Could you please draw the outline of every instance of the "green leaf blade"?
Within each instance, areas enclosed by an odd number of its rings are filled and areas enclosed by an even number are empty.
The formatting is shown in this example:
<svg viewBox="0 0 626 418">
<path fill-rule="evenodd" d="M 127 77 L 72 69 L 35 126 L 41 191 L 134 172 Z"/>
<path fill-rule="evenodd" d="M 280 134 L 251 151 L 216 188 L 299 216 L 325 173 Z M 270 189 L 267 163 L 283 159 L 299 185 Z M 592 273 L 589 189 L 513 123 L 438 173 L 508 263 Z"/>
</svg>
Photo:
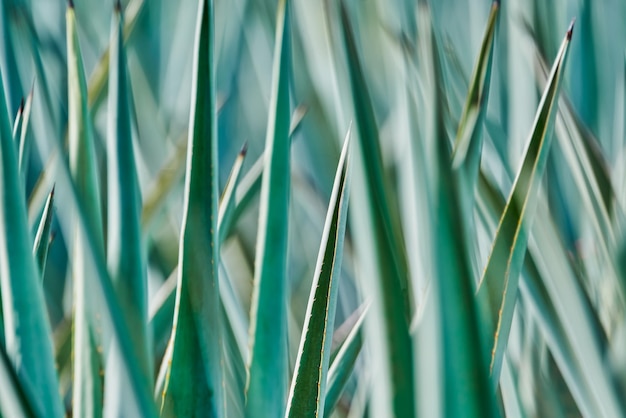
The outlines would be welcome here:
<svg viewBox="0 0 626 418">
<path fill-rule="evenodd" d="M 111 33 L 110 54 L 107 152 L 108 194 L 108 207 L 107 262 L 110 276 L 116 289 L 126 320 L 132 330 L 132 343 L 146 382 L 152 382 L 152 359 L 150 355 L 147 322 L 147 277 L 142 248 L 142 241 L 139 218 L 141 197 L 139 191 L 132 137 L 130 95 L 126 55 L 123 47 L 122 34 L 124 20 L 120 9 L 116 7 L 113 19 Z M 107 395 L 105 399 L 105 409 L 107 416 L 122 416 L 124 411 L 133 411 L 137 414 L 142 414 L 138 409 L 138 400 L 132 398 L 133 394 L 129 387 L 130 383 L 127 373 L 118 357 L 121 353 L 114 347 L 106 367 L 105 391 Z"/>
<path fill-rule="evenodd" d="M 217 119 L 215 101 L 215 83 L 213 62 L 214 22 L 213 1 L 200 1 L 196 33 L 192 98 L 185 192 L 184 214 L 179 257 L 178 282 L 175 313 L 171 342 L 171 363 L 162 365 L 168 368 L 162 402 L 162 416 L 195 416 L 222 417 L 224 413 L 222 363 L 222 329 L 217 268 L 219 247 L 217 223 L 218 214 L 217 129 Z"/>
<path fill-rule="evenodd" d="M 288 403 L 286 417 L 318 417 L 324 412 L 328 368 L 330 361 L 330 355 L 337 299 L 338 280 L 341 274 L 341 262 L 343 254 L 343 243 L 346 225 L 349 189 L 348 156 L 350 131 L 348 133 L 338 166 L 332 194 L 330 200 L 315 273 L 313 281 L 297 360 Z"/>
<path fill-rule="evenodd" d="M 42 281 L 43 281 L 50 240 L 50 233 L 53 214 L 54 191 L 54 187 L 53 187 L 47 198 L 43 213 L 38 227 L 33 248 L 33 253 L 37 262 Z"/>
<path fill-rule="evenodd" d="M 362 326 L 369 307 L 369 303 L 356 311 L 360 314 L 329 367 L 323 417 L 329 417 L 333 410 L 353 370 L 363 344 Z"/>
<path fill-rule="evenodd" d="M 46 417 L 63 417 L 63 410 L 59 396 L 58 380 L 54 366 L 54 359 L 50 327 L 46 311 L 43 293 L 32 252 L 32 245 L 27 224 L 24 194 L 21 184 L 17 162 L 16 149 L 11 132 L 5 100 L 4 87 L 0 84 L 0 189 L 4 197 L 0 209 L 0 285 L 2 289 L 4 330 L 6 352 L 20 380 L 29 382 L 32 388 L 47 408 L 43 412 Z"/>
<path fill-rule="evenodd" d="M 572 22 L 553 66 L 552 71 L 537 112 L 525 155 L 500 222 L 489 259 L 480 283 L 477 296 L 480 300 L 484 323 L 484 341 L 492 345 L 490 369 L 493 385 L 497 383 L 507 342 L 516 301 L 520 273 L 528 240 L 528 229 L 534 213 L 540 182 L 546 163 L 552 137 L 552 128 L 562 73 L 567 58 L 573 27 Z"/>
<path fill-rule="evenodd" d="M 462 167 L 462 171 L 466 179 L 466 189 L 470 194 L 474 190 L 478 173 L 482 148 L 482 123 L 487 106 L 493 58 L 495 33 L 499 15 L 500 7 L 499 1 L 493 1 L 490 14 L 478 57 L 474 69 L 466 101 L 460 121 L 452 156 L 453 167 Z"/>
<path fill-rule="evenodd" d="M 86 97 L 87 89 L 81 51 L 78 38 L 75 13 L 71 3 L 66 12 L 68 91 L 68 134 L 70 169 L 80 201 L 84 206 L 87 219 L 87 227 L 94 238 L 98 254 L 104 255 L 104 245 L 99 191 L 96 168 L 93 132 Z M 96 308 L 92 293 L 88 291 L 88 282 L 92 273 L 92 266 L 86 263 L 84 235 L 77 234 L 73 244 L 72 269 L 74 280 L 74 360 L 73 397 L 73 411 L 77 416 L 102 417 L 102 385 L 100 373 L 102 366 L 102 357 L 98 348 L 101 339 L 96 322 Z"/>
<path fill-rule="evenodd" d="M 409 319 L 410 311 L 408 295 L 409 290 L 406 258 L 399 228 L 394 221 L 400 219 L 396 211 L 392 212 L 397 216 L 392 217 L 385 181 L 377 126 L 370 95 L 365 80 L 358 54 L 354 36 L 344 3 L 340 4 L 342 36 L 347 58 L 358 139 L 355 143 L 357 149 L 355 163 L 355 178 L 363 176 L 363 181 L 355 182 L 353 202 L 360 201 L 354 218 L 359 217 L 359 225 L 354 232 L 362 235 L 356 235 L 357 247 L 362 263 L 367 263 L 365 281 L 372 299 L 372 313 L 368 341 L 375 349 L 376 361 L 382 362 L 385 375 L 375 380 L 374 391 L 380 391 L 379 396 L 372 398 L 374 414 L 393 414 L 398 417 L 413 416 L 416 410 L 415 401 L 412 340 L 409 331 Z"/>
<path fill-rule="evenodd" d="M 286 280 L 289 196 L 290 192 L 290 139 L 289 135 L 290 117 L 289 87 L 291 46 L 290 37 L 290 1 L 280 0 L 278 5 L 272 86 L 265 151 L 265 168 L 262 178 L 258 236 L 257 241 L 254 283 L 251 309 L 249 370 L 247 388 L 246 417 L 280 416 L 284 413 L 287 388 L 287 306 Z"/>
</svg>

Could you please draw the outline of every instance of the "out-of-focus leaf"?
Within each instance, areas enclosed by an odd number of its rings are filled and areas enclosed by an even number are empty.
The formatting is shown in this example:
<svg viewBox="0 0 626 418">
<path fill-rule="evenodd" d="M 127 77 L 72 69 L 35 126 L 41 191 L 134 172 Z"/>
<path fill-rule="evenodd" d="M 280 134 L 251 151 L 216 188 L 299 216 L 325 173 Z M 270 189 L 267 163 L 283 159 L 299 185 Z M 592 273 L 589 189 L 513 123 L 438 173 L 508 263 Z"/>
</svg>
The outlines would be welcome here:
<svg viewBox="0 0 626 418">
<path fill-rule="evenodd" d="M 107 166 L 108 182 L 107 262 L 110 276 L 114 285 L 128 325 L 132 330 L 132 344 L 146 381 L 152 382 L 153 368 L 149 347 L 147 323 L 147 278 L 142 246 L 139 218 L 141 205 L 133 145 L 131 123 L 130 89 L 127 72 L 126 54 L 123 48 L 122 33 L 124 19 L 118 2 L 115 9 L 111 31 L 108 106 Z M 105 386 L 105 412 L 107 416 L 114 417 L 126 415 L 143 415 L 138 406 L 138 400 L 132 398 L 133 394 L 129 389 L 129 378 L 119 358 L 121 354 L 117 348 L 113 348 L 107 360 Z"/>
<path fill-rule="evenodd" d="M 102 227 L 102 220 L 92 127 L 87 104 L 85 75 L 76 26 L 76 20 L 73 6 L 71 2 L 66 13 L 67 58 L 69 117 L 68 126 L 69 156 L 71 172 L 79 198 L 84 206 L 89 229 L 93 235 L 98 253 L 104 256 L 104 243 Z M 98 330 L 93 291 L 89 289 L 89 281 L 92 274 L 92 266 L 86 262 L 85 243 L 81 234 L 76 234 L 71 260 L 74 283 L 74 344 L 73 413 L 82 417 L 102 417 L 102 385 L 100 373 L 102 365 L 101 351 L 97 348 L 102 343 Z"/>
<path fill-rule="evenodd" d="M 220 243 L 224 241 L 226 237 L 226 233 L 231 229 L 233 219 L 235 204 L 235 196 L 241 173 L 241 171 L 247 150 L 247 146 L 245 143 L 236 159 L 226 184 L 226 186 L 220 201 L 218 220 L 219 239 Z"/>
<path fill-rule="evenodd" d="M 16 115 L 14 120 L 12 134 L 13 140 L 16 145 L 18 145 L 19 141 L 18 134 L 20 134 L 22 129 L 21 130 L 22 125 L 24 108 L 24 101 L 22 100 L 19 107 Z"/>
<path fill-rule="evenodd" d="M 204 0 L 199 3 L 196 33 L 190 128 L 188 144 L 184 212 L 180 245 L 176 306 L 171 343 L 171 361 L 162 365 L 168 369 L 166 379 L 161 410 L 162 416 L 170 417 L 195 416 L 222 417 L 224 413 L 222 354 L 222 321 L 220 307 L 218 274 L 219 246 L 217 223 L 218 206 L 217 133 L 217 116 L 215 102 L 215 79 L 213 63 L 214 33 L 214 13 L 212 1 Z"/>
<path fill-rule="evenodd" d="M 360 255 L 360 262 L 364 264 L 365 283 L 372 298 L 372 313 L 370 317 L 372 329 L 376 326 L 377 330 L 368 335 L 370 344 L 376 348 L 372 354 L 381 365 L 376 370 L 385 374 L 375 377 L 373 389 L 377 396 L 372 398 L 373 414 L 393 414 L 398 417 L 413 416 L 415 412 L 415 402 L 412 343 L 409 331 L 408 276 L 403 244 L 397 226 L 397 211 L 392 215 L 384 176 L 378 129 L 370 95 L 363 73 L 352 28 L 343 1 L 340 5 L 342 38 L 346 53 L 358 141 L 355 142 L 355 178 L 363 175 L 363 180 L 355 181 L 353 189 L 354 215 L 360 220 L 354 230 L 356 235 L 357 249 Z"/>
<path fill-rule="evenodd" d="M 430 230 L 435 252 L 436 279 L 433 284 L 439 310 L 441 359 L 439 365 L 443 374 L 443 408 L 445 417 L 494 417 L 498 415 L 493 394 L 490 389 L 487 367 L 488 357 L 481 340 L 480 317 L 474 293 L 474 280 L 471 264 L 466 212 L 470 207 L 464 199 L 468 200 L 466 193 L 473 189 L 474 185 L 468 185 L 466 176 L 477 176 L 479 159 L 472 156 L 467 160 L 463 159 L 463 169 L 455 171 L 451 163 L 451 151 L 444 120 L 445 99 L 438 42 L 431 18 L 430 8 L 426 1 L 419 1 L 420 56 L 423 80 L 425 85 L 424 94 L 426 102 L 431 104 L 427 115 L 432 130 L 426 132 L 425 142 L 429 144 L 431 152 L 427 154 L 433 161 L 434 186 L 431 192 L 434 206 L 431 210 L 434 223 Z M 466 170 L 476 170 L 472 174 Z"/>
<path fill-rule="evenodd" d="M 519 171 L 503 214 L 502 214 L 490 256 L 482 277 L 477 294 L 481 308 L 483 327 L 483 341 L 491 346 L 490 371 L 494 388 L 498 382 L 504 353 L 507 343 L 517 296 L 519 277 L 528 240 L 528 232 L 536 207 L 537 196 L 552 137 L 552 128 L 560 84 L 572 34 L 573 22 L 568 30 L 552 69 L 551 75 L 537 112 L 522 165 Z"/>
<path fill-rule="evenodd" d="M 18 152 L 18 165 L 22 181 L 24 184 L 26 181 L 26 177 L 28 169 L 28 163 L 30 154 L 31 144 L 30 136 L 28 134 L 30 123 L 30 118 L 33 99 L 33 90 L 32 88 L 25 102 L 23 109 Z"/>
<path fill-rule="evenodd" d="M 333 410 L 353 370 L 363 344 L 362 327 L 369 305 L 365 305 L 364 307 L 359 309 L 360 312 L 356 322 L 346 337 L 331 363 L 328 372 L 327 384 L 324 407 L 324 417 L 329 417 Z"/>
<path fill-rule="evenodd" d="M 12 138 L 5 98 L 4 88 L 0 81 L 0 192 L 3 197 L 0 209 L 0 284 L 2 291 L 2 302 L 4 333 L 4 341 L 7 356 L 19 379 L 30 387 L 45 408 L 41 411 L 45 417 L 62 417 L 63 411 L 59 396 L 58 380 L 54 366 L 54 359 L 50 326 L 48 320 L 43 293 L 36 265 L 32 253 L 32 244 L 26 218 L 25 200 L 17 163 L 16 148 Z"/>
<path fill-rule="evenodd" d="M 36 403 L 37 398 L 34 393 L 29 393 L 25 386 L 24 382 L 21 382 L 14 369 L 5 351 L 3 344 L 0 344 L 0 386 L 2 389 L 0 392 L 0 416 L 9 417 L 24 417 L 45 416 L 42 412 L 42 405 Z"/>
<path fill-rule="evenodd" d="M 265 147 L 265 166 L 262 179 L 254 281 L 250 326 L 250 354 L 248 376 L 246 387 L 246 416 L 250 418 L 284 415 L 287 386 L 287 260 L 288 216 L 290 190 L 290 103 L 289 90 L 291 46 L 290 37 L 290 0 L 278 0 L 271 98 Z"/>
<path fill-rule="evenodd" d="M 349 188 L 349 173 L 348 154 L 350 138 L 350 130 L 347 135 L 339 162 L 329 205 L 316 268 L 312 284 L 294 375 L 291 386 L 286 417 L 319 417 L 324 410 L 328 368 L 329 364 L 337 299 L 338 281 L 341 275 L 341 264 L 343 253 L 343 245 L 347 216 Z"/>
<path fill-rule="evenodd" d="M 89 83 L 88 95 L 90 108 L 94 107 L 104 99 L 104 94 L 106 91 L 110 65 L 110 51 L 111 45 L 106 49 L 92 73 Z M 140 15 L 145 8 L 146 0 L 131 0 L 125 8 L 125 15 L 126 17 L 123 32 L 123 40 L 126 41 L 133 31 Z"/>
<path fill-rule="evenodd" d="M 493 57 L 495 33 L 500 9 L 499 1 L 494 1 L 492 6 L 480 51 L 474 69 L 458 130 L 452 155 L 453 168 L 458 169 L 464 182 L 464 190 L 473 195 L 479 168 L 482 149 L 482 123 L 487 106 Z"/>
<path fill-rule="evenodd" d="M 50 231 L 53 212 L 54 186 L 47 199 L 35 238 L 33 249 L 33 254 L 35 257 L 39 270 L 41 278 L 43 281 L 50 240 Z"/>
</svg>

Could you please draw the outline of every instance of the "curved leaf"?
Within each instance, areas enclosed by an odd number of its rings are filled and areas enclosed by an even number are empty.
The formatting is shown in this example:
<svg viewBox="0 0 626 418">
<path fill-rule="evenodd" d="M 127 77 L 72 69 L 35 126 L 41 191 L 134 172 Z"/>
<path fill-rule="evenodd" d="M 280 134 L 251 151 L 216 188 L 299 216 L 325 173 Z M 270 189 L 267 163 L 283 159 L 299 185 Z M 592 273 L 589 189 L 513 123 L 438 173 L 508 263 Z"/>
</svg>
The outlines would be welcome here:
<svg viewBox="0 0 626 418">
<path fill-rule="evenodd" d="M 488 262 L 479 285 L 478 294 L 482 314 L 484 342 L 491 345 L 490 371 L 494 388 L 498 381 L 515 307 L 520 273 L 528 240 L 528 232 L 536 207 L 536 201 L 540 183 L 545 166 L 552 138 L 552 128 L 560 84 L 573 30 L 573 22 L 568 30 L 552 69 L 550 77 L 539 106 L 522 165 L 518 173 L 506 206 L 501 218 Z"/>
<path fill-rule="evenodd" d="M 53 213 L 54 186 L 48 196 L 37 231 L 33 248 L 33 254 L 36 259 L 42 281 L 43 281 L 50 240 L 50 232 Z"/>
<path fill-rule="evenodd" d="M 42 411 L 44 417 L 62 417 L 63 411 L 59 395 L 58 379 L 55 368 L 50 326 L 48 320 L 43 292 L 32 252 L 32 244 L 26 218 L 26 211 L 24 195 L 17 164 L 16 148 L 12 138 L 5 99 L 4 88 L 0 81 L 0 192 L 3 197 L 0 207 L 0 284 L 2 291 L 2 305 L 6 353 L 13 366 L 20 381 L 27 382 L 46 409 Z"/>
</svg>

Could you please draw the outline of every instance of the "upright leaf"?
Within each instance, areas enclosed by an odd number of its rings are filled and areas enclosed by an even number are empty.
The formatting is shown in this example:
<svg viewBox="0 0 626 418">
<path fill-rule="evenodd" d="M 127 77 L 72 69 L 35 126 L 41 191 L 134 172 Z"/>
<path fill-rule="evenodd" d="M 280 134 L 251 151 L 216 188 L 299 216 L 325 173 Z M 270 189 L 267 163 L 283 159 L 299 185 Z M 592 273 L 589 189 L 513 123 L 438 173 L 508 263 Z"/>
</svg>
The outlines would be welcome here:
<svg viewBox="0 0 626 418">
<path fill-rule="evenodd" d="M 131 111 L 126 60 L 122 39 L 123 19 L 120 3 L 117 3 L 113 19 L 110 49 L 108 123 L 107 150 L 108 196 L 108 209 L 107 260 L 110 277 L 115 287 L 127 322 L 132 330 L 132 343 L 146 381 L 152 381 L 152 362 L 149 347 L 147 323 L 147 278 L 142 249 L 139 216 L 141 204 L 133 148 L 131 125 Z M 128 374 L 119 358 L 121 354 L 117 348 L 113 348 L 110 353 L 106 368 L 106 388 L 105 411 L 107 416 L 115 417 L 129 415 L 139 415 L 137 400 L 133 399 Z"/>
<path fill-rule="evenodd" d="M 329 417 L 337 402 L 353 370 L 357 359 L 361 351 L 363 342 L 362 325 L 369 308 L 368 304 L 357 310 L 358 317 L 352 328 L 345 339 L 331 363 L 328 371 L 327 384 L 324 405 L 323 417 Z"/>
<path fill-rule="evenodd" d="M 317 417 L 323 414 L 326 394 L 326 387 L 337 299 L 338 280 L 341 274 L 341 262 L 343 254 L 343 243 L 347 218 L 348 197 L 349 193 L 348 161 L 349 139 L 350 132 L 348 132 L 338 166 L 329 205 L 315 272 L 313 280 L 299 349 L 285 417 Z"/>
<path fill-rule="evenodd" d="M 455 171 L 451 165 L 451 151 L 444 120 L 445 98 L 438 44 L 429 6 L 426 1 L 420 1 L 420 54 L 424 86 L 424 96 L 431 129 L 426 131 L 425 142 L 429 145 L 433 179 L 433 185 L 430 190 L 433 207 L 430 212 L 434 224 L 430 230 L 430 237 L 434 245 L 436 275 L 433 284 L 439 310 L 439 319 L 441 326 L 439 348 L 441 352 L 439 366 L 443 373 L 443 398 L 444 417 L 496 417 L 495 398 L 489 389 L 489 380 L 486 366 L 487 356 L 481 342 L 480 326 L 474 291 L 474 280 L 471 264 L 466 212 L 471 206 L 462 200 L 466 198 L 468 169 L 478 170 L 478 159 L 473 162 L 477 165 L 471 168 L 472 160 L 464 161 L 463 170 Z M 476 157 L 480 158 L 480 149 L 472 151 L 478 153 Z"/>
<path fill-rule="evenodd" d="M 22 120 L 20 134 L 18 157 L 18 165 L 22 181 L 24 184 L 26 181 L 26 177 L 28 169 L 28 163 L 30 154 L 31 142 L 30 135 L 28 135 L 33 98 L 33 90 L 32 88 L 23 107 Z"/>
<path fill-rule="evenodd" d="M 271 98 L 265 148 L 265 166 L 262 179 L 253 292 L 251 311 L 250 336 L 250 355 L 247 385 L 246 415 L 250 418 L 270 416 L 277 417 L 284 413 L 287 388 L 287 287 L 286 278 L 289 198 L 290 194 L 290 146 L 289 142 L 290 108 L 289 90 L 291 45 L 290 38 L 290 0 L 279 0 L 278 4 Z"/>
<path fill-rule="evenodd" d="M 384 373 L 375 379 L 373 389 L 377 394 L 372 400 L 374 414 L 393 414 L 398 417 L 413 416 L 415 412 L 415 393 L 414 389 L 412 343 L 409 332 L 408 279 L 404 249 L 398 229 L 394 227 L 384 176 L 378 129 L 370 95 L 361 66 L 353 33 L 343 1 L 341 7 L 342 35 L 347 58 L 358 139 L 356 143 L 355 176 L 353 201 L 356 208 L 354 215 L 358 220 L 355 229 L 357 246 L 368 291 L 372 298 L 372 314 L 369 318 L 371 332 L 367 338 L 374 349 L 372 354 L 382 367 L 376 367 L 376 372 Z"/>
<path fill-rule="evenodd" d="M 33 248 L 33 254 L 36 260 L 42 280 L 43 280 L 47 258 L 50 239 L 50 231 L 53 212 L 54 190 L 54 186 L 48 196 L 37 231 Z"/>
<path fill-rule="evenodd" d="M 537 112 L 522 165 L 519 170 L 504 212 L 501 217 L 490 255 L 479 286 L 478 293 L 482 315 L 484 341 L 491 345 L 490 371 L 494 388 L 498 381 L 504 353 L 508 338 L 516 302 L 520 273 L 528 241 L 528 232 L 536 207 L 536 201 L 552 138 L 552 128 L 560 83 L 568 53 L 574 22 L 572 22 L 562 43 Z"/>
<path fill-rule="evenodd" d="M 94 141 L 90 116 L 87 104 L 87 90 L 83 65 L 76 26 L 75 13 L 71 2 L 66 13 L 67 37 L 68 99 L 69 114 L 68 131 L 70 168 L 72 177 L 76 185 L 78 197 L 84 206 L 88 225 L 94 239 L 98 253 L 104 256 L 104 246 L 99 191 L 95 158 Z M 74 367 L 73 390 L 73 412 L 79 417 L 98 417 L 102 415 L 102 385 L 100 373 L 102 360 L 98 347 L 101 337 L 98 332 L 93 292 L 88 289 L 93 269 L 84 253 L 85 247 L 84 236 L 78 233 L 75 238 L 72 256 L 72 269 L 74 281 Z"/>
<path fill-rule="evenodd" d="M 5 351 L 4 346 L 0 343 L 0 384 L 3 389 L 0 393 L 0 416 L 11 417 L 20 417 L 43 416 L 42 409 L 42 405 L 37 402 L 35 394 L 28 390 L 25 384 L 20 381 Z M 38 411 L 36 415 L 34 411 Z"/>
<path fill-rule="evenodd" d="M 244 144 L 238 155 L 232 168 L 220 201 L 218 220 L 219 240 L 221 244 L 226 238 L 228 232 L 232 227 L 236 202 L 235 197 L 241 175 L 241 170 L 247 151 L 247 144 Z"/>
<path fill-rule="evenodd" d="M 0 192 L 2 199 L 0 206 L 0 285 L 2 292 L 2 305 L 6 353 L 20 380 L 29 384 L 33 391 L 46 407 L 42 414 L 47 417 L 63 417 L 63 411 L 59 395 L 58 379 L 55 368 L 50 326 L 48 320 L 43 292 L 32 253 L 32 244 L 27 223 L 25 201 L 17 164 L 16 148 L 12 138 L 5 98 L 4 87 L 0 81 Z"/>
<path fill-rule="evenodd" d="M 487 106 L 493 57 L 495 34 L 500 7 L 499 1 L 493 1 L 479 54 L 475 65 L 466 100 L 461 117 L 452 155 L 453 167 L 459 169 L 465 182 L 464 189 L 473 195 L 479 168 L 482 148 L 482 123 Z"/>
<path fill-rule="evenodd" d="M 224 415 L 222 345 L 222 329 L 217 268 L 218 264 L 218 241 L 217 218 L 218 213 L 217 124 L 215 101 L 215 83 L 213 61 L 214 29 L 213 1 L 205 0 L 199 2 L 198 18 L 196 32 L 192 96 L 185 190 L 184 213 L 180 246 L 177 295 L 171 346 L 172 354 L 167 373 L 162 406 L 162 416 L 174 417 L 193 416 L 220 417 Z"/>
</svg>

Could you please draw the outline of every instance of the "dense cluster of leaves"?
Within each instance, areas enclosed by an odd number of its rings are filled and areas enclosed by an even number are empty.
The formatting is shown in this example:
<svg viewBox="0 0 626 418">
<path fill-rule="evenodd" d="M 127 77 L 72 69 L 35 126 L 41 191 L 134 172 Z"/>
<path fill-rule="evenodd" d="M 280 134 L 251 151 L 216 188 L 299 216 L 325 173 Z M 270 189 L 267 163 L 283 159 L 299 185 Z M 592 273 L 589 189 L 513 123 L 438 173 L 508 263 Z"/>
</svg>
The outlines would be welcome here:
<svg viewBox="0 0 626 418">
<path fill-rule="evenodd" d="M 329 1 L 319 5 L 294 0 L 175 3 L 139 0 L 97 7 L 88 1 L 65 8 L 64 32 L 46 31 L 56 17 L 38 14 L 35 0 L 6 0 L 1 5 L 3 40 L 0 100 L 0 416 L 9 417 L 244 417 L 429 417 L 624 416 L 626 300 L 623 202 L 618 158 L 605 158 L 607 149 L 623 151 L 619 129 L 583 103 L 623 102 L 614 115 L 623 122 L 624 93 L 602 89 L 601 32 L 593 25 L 601 11 L 586 0 L 580 12 L 584 52 L 576 49 L 573 20 L 560 39 L 552 31 L 564 9 L 535 1 L 533 16 L 497 0 L 463 28 L 482 28 L 470 60 L 458 51 L 466 44 L 437 16 L 442 7 L 423 0 L 387 4 Z M 578 71 L 567 71 L 572 58 L 587 63 Z M 18 108 L 13 108 L 28 86 L 32 89 Z"/>
</svg>

